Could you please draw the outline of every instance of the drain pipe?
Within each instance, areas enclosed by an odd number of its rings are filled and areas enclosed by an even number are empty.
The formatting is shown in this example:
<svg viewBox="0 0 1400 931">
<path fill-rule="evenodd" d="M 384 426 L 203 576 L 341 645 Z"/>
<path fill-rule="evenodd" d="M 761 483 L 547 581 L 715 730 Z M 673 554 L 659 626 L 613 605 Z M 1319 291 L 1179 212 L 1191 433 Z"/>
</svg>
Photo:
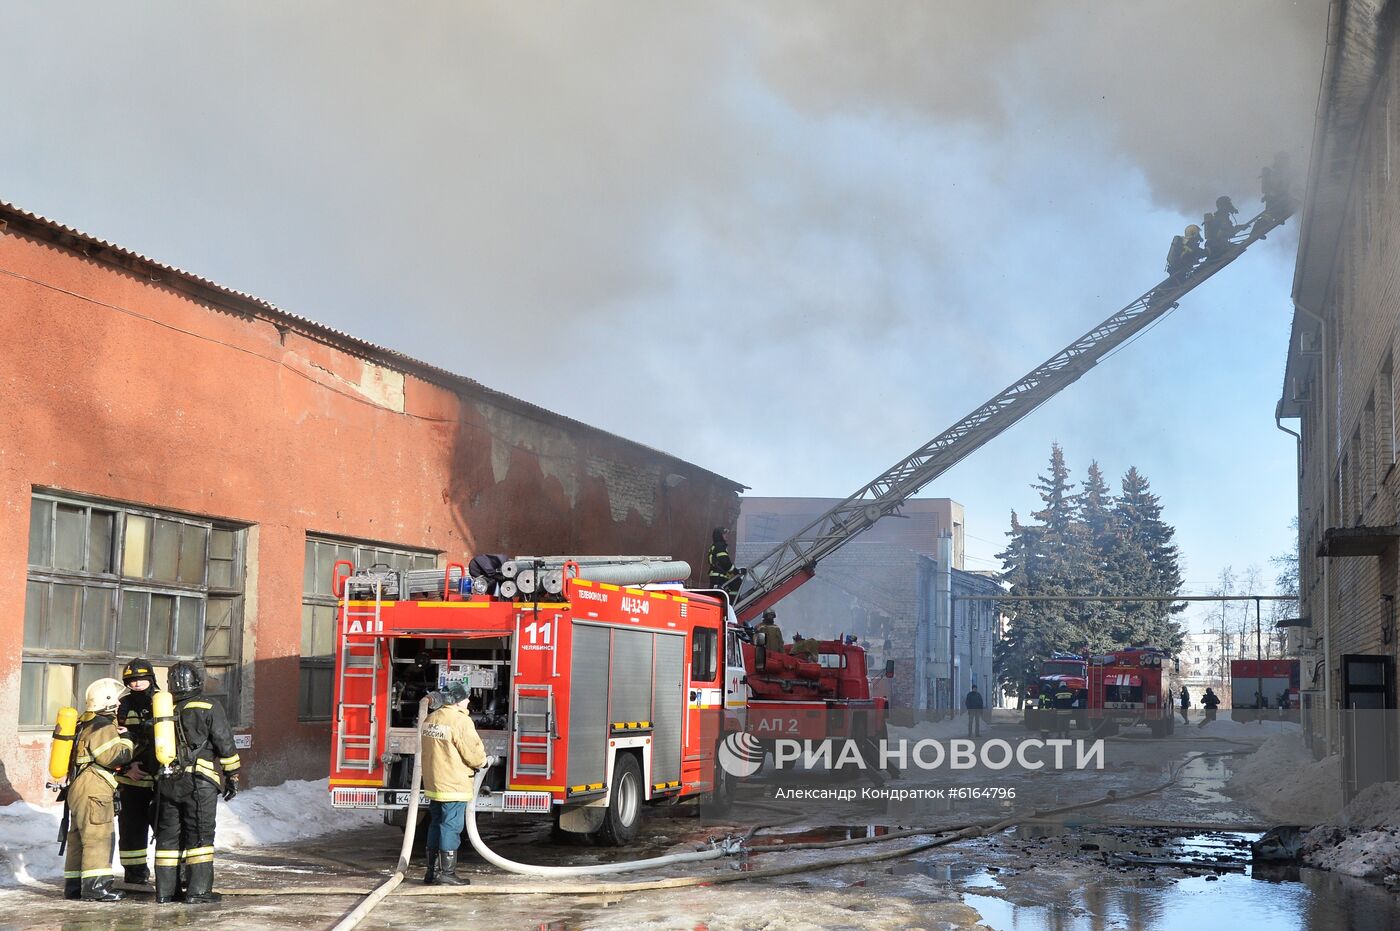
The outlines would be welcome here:
<svg viewBox="0 0 1400 931">
<path fill-rule="evenodd" d="M 488 757 L 486 764 L 475 775 L 473 796 L 468 805 L 466 822 L 469 838 L 473 847 L 484 860 L 502 870 L 520 875 L 554 877 L 571 877 L 601 875 L 659 868 L 677 864 L 710 860 L 739 853 L 742 845 L 738 838 L 729 837 L 712 842 L 709 849 L 616 863 L 581 866 L 550 866 L 526 864 L 511 860 L 496 853 L 486 846 L 478 830 L 477 821 L 477 802 L 487 770 L 499 762 L 496 757 Z"/>
<path fill-rule="evenodd" d="M 1321 424 L 1320 431 L 1323 441 L 1323 463 L 1327 468 L 1326 474 L 1320 476 L 1322 485 L 1321 505 L 1323 533 L 1331 526 L 1331 476 L 1334 466 L 1331 454 L 1334 444 L 1328 398 L 1328 328 L 1324 319 L 1296 299 L 1293 304 L 1297 310 L 1317 323 L 1320 336 L 1320 360 L 1317 371 L 1318 397 Z M 1330 602 L 1331 594 L 1330 573 L 1331 557 L 1322 557 L 1322 600 L 1321 608 L 1323 652 L 1323 708 L 1325 747 L 1327 754 L 1333 753 L 1333 739 L 1330 632 Z M 1299 534 L 1303 533 L 1301 505 L 1303 492 L 1300 480 L 1299 489 Z M 1301 461 L 1303 453 L 1300 436 L 1298 453 Z M 1300 550 L 1300 564 L 1304 555 Z"/>
</svg>

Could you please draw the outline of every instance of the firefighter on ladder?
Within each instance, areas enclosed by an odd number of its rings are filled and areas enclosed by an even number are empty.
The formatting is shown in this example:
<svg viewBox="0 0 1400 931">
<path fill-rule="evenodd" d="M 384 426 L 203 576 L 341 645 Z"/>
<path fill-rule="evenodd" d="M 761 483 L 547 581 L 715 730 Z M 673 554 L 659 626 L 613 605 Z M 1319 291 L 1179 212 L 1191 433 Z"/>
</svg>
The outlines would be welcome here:
<svg viewBox="0 0 1400 931">
<path fill-rule="evenodd" d="M 176 704 L 177 757 L 173 773 L 160 779 L 158 787 L 155 886 L 157 903 L 168 903 L 180 898 L 190 904 L 217 902 L 222 896 L 212 891 L 214 872 L 214 846 L 218 799 L 232 800 L 237 793 L 237 777 L 240 761 L 223 707 L 216 701 L 203 695 L 203 676 L 197 666 L 181 661 L 170 668 L 167 679 Z"/>
<path fill-rule="evenodd" d="M 730 555 L 724 528 L 714 528 L 712 535 L 712 542 L 708 554 L 708 564 L 709 584 L 712 589 L 720 589 L 727 593 L 731 602 L 737 598 L 744 574 L 743 570 L 736 568 Z"/>
<path fill-rule="evenodd" d="M 123 669 L 122 680 L 128 692 L 121 700 L 117 719 L 134 745 L 133 760 L 125 770 L 117 775 L 120 809 L 118 815 L 118 853 L 126 884 L 145 885 L 151 883 L 147 858 L 150 838 L 154 827 L 155 775 L 159 767 L 155 757 L 152 723 L 152 694 L 158 690 L 153 667 L 145 658 L 138 658 L 130 661 Z"/>
<path fill-rule="evenodd" d="M 106 902 L 122 900 L 124 894 L 113 890 L 112 847 L 117 785 L 116 772 L 133 758 L 133 742 L 121 733 L 116 723 L 118 708 L 124 689 L 121 683 L 110 677 L 93 682 L 85 691 L 85 711 L 75 738 L 69 781 L 64 795 L 65 805 L 63 820 L 67 830 L 61 852 L 65 852 L 64 877 L 64 898 Z"/>
</svg>

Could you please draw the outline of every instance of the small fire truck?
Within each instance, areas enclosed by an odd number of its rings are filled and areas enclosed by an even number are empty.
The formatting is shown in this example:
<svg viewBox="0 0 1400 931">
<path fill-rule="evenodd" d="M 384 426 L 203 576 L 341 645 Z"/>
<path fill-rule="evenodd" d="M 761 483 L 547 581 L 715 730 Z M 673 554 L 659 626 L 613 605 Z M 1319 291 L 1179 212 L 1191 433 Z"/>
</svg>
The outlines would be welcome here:
<svg viewBox="0 0 1400 931">
<path fill-rule="evenodd" d="M 419 697 L 458 679 L 468 683 L 471 714 L 488 752 L 503 762 L 490 768 L 477 806 L 479 811 L 552 816 L 558 829 L 586 835 L 596 843 L 623 845 L 634 839 L 644 805 L 695 800 L 726 804 L 733 780 L 715 778 L 718 743 L 726 729 L 743 728 L 743 697 L 726 709 L 725 691 L 742 689 L 746 670 L 740 665 L 740 644 L 724 599 L 670 585 L 629 585 L 586 578 L 592 567 L 561 559 L 553 594 L 540 587 L 525 601 L 515 585 L 480 584 L 458 563 L 436 571 L 356 570 L 350 563 L 336 564 L 335 585 L 339 606 L 330 784 L 334 807 L 382 809 L 400 816 L 409 799 Z M 624 578 L 616 565 L 596 575 Z"/>
<path fill-rule="evenodd" d="M 1040 695 L 1047 695 L 1052 701 L 1062 685 L 1068 686 L 1074 693 L 1074 710 L 1075 726 L 1082 726 L 1088 704 L 1087 663 L 1084 656 L 1072 653 L 1056 652 L 1041 663 L 1037 678 L 1027 684 L 1024 708 L 1024 721 L 1027 729 L 1034 729 L 1041 725 L 1039 703 Z"/>
<path fill-rule="evenodd" d="M 1101 734 L 1114 734 L 1123 726 L 1146 724 L 1154 737 L 1164 737 L 1174 732 L 1174 711 L 1167 667 L 1170 656 L 1167 652 L 1153 647 L 1123 648 L 1110 653 L 1091 655 L 1088 659 L 1088 719 L 1091 728 Z"/>
</svg>

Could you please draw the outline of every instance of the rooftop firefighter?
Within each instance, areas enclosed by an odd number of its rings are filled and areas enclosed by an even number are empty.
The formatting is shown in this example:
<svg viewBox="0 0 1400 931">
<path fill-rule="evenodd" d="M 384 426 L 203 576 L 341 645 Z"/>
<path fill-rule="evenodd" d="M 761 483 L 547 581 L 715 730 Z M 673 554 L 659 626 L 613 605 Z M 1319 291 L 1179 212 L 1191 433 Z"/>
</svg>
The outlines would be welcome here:
<svg viewBox="0 0 1400 931">
<path fill-rule="evenodd" d="M 85 692 L 85 712 L 78 726 L 68 784 L 64 792 L 65 807 L 63 821 L 66 831 L 60 853 L 66 850 L 64 898 L 106 902 L 122 900 L 123 894 L 111 889 L 114 878 L 111 862 L 117 771 L 133 759 L 133 742 L 121 733 L 116 723 L 119 703 L 125 690 L 119 681 L 104 677 L 92 683 Z"/>
<path fill-rule="evenodd" d="M 731 602 L 737 598 L 744 574 L 742 570 L 736 568 L 730 555 L 724 528 L 714 528 L 712 535 L 712 543 L 709 549 L 708 562 L 709 584 L 711 588 L 722 590 L 728 594 Z"/>
<path fill-rule="evenodd" d="M 422 734 L 422 760 L 424 793 L 430 801 L 430 821 L 426 841 L 426 859 L 425 884 L 468 885 L 470 880 L 456 875 L 457 853 L 465 823 L 467 804 L 472 798 L 474 773 L 486 765 L 487 754 L 470 716 L 467 684 L 458 679 L 436 695 L 442 704 L 424 720 Z"/>
<path fill-rule="evenodd" d="M 1207 257 L 1213 259 L 1221 255 L 1229 245 L 1231 237 L 1241 228 L 1234 223 L 1233 216 L 1239 212 L 1228 196 L 1222 196 L 1217 199 L 1215 212 L 1206 214 L 1204 222 L 1205 250 Z"/>
<path fill-rule="evenodd" d="M 213 891 L 215 830 L 218 798 L 231 801 L 236 794 L 240 761 L 224 710 L 216 700 L 203 696 L 203 675 L 195 665 L 182 661 L 169 668 L 168 683 L 176 703 L 174 713 L 177 736 L 176 760 L 158 782 L 155 886 L 157 903 L 169 903 L 180 897 L 188 904 L 218 902 L 222 897 Z"/>
<path fill-rule="evenodd" d="M 125 770 L 117 775 L 120 804 L 118 815 L 118 852 L 126 884 L 149 885 L 148 847 L 154 826 L 155 776 L 159 766 L 155 757 L 152 698 L 158 689 L 153 668 L 147 659 L 138 658 L 130 661 L 123 669 L 122 680 L 128 691 L 121 700 L 117 719 L 134 745 L 133 760 Z"/>
<path fill-rule="evenodd" d="M 1190 224 L 1185 229 L 1183 235 L 1173 237 L 1168 253 L 1166 268 L 1169 275 L 1174 278 L 1184 277 L 1192 271 L 1202 255 L 1200 227 L 1195 224 Z"/>
</svg>

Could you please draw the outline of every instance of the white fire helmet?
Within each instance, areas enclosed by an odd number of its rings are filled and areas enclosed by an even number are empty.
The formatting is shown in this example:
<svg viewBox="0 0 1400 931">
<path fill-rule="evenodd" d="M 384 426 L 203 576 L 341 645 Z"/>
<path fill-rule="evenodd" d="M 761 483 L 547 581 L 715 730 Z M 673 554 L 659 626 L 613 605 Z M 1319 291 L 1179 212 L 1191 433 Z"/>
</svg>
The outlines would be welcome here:
<svg viewBox="0 0 1400 931">
<path fill-rule="evenodd" d="M 127 690 L 121 682 L 113 678 L 102 678 L 89 685 L 85 693 L 86 711 L 90 713 L 99 713 L 110 710 L 116 709 L 121 699 Z"/>
</svg>

